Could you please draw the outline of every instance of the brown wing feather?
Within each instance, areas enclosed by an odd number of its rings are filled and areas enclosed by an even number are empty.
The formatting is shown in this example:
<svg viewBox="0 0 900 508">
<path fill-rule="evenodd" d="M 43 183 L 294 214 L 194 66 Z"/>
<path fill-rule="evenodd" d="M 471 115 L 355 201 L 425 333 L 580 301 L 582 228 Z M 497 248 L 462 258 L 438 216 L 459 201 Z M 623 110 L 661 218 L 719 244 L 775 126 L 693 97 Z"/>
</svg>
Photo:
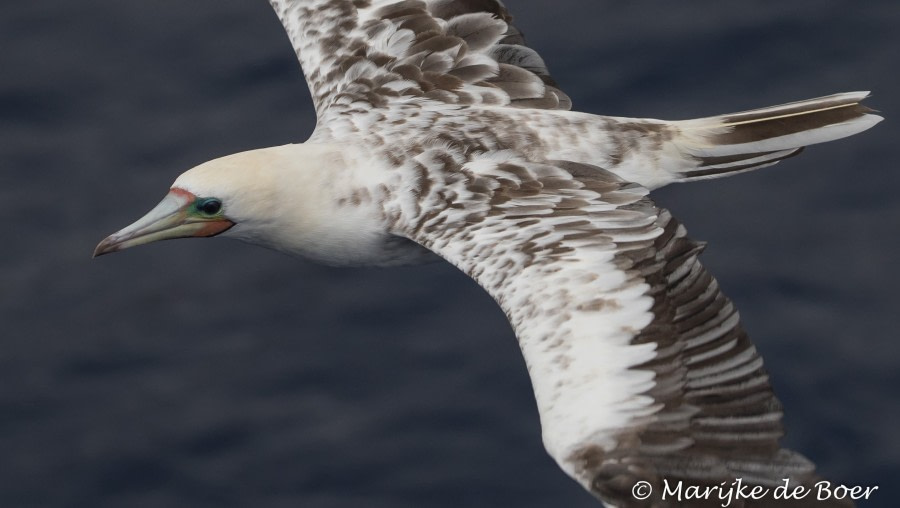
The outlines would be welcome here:
<svg viewBox="0 0 900 508">
<path fill-rule="evenodd" d="M 704 246 L 687 238 L 685 229 L 667 211 L 656 207 L 639 186 L 625 182 L 599 168 L 563 161 L 537 164 L 511 160 L 485 169 L 481 164 L 461 164 L 450 172 L 444 165 L 442 175 L 458 174 L 466 177 L 431 187 L 434 198 L 423 195 L 423 215 L 408 225 L 408 236 L 446 258 L 478 281 L 502 306 L 516 330 L 536 388 L 547 448 L 564 469 L 599 498 L 613 506 L 705 506 L 701 503 L 660 498 L 665 485 L 728 486 L 739 479 L 745 484 L 769 489 L 767 497 L 759 502 L 732 506 L 810 506 L 810 500 L 784 502 L 773 498 L 773 489 L 786 481 L 811 488 L 817 480 L 812 463 L 798 453 L 780 447 L 782 408 L 774 394 L 760 356 L 739 323 L 738 313 L 697 259 Z M 623 274 L 623 288 L 646 284 L 653 321 L 633 332 L 627 348 L 653 345 L 652 359 L 627 366 L 628 351 L 591 359 L 572 355 L 584 341 L 609 341 L 608 329 L 585 330 L 577 325 L 591 312 L 605 313 L 602 327 L 613 327 L 619 313 L 638 303 L 633 297 L 591 285 L 605 278 L 609 266 Z M 574 363 L 594 362 L 598 372 L 620 369 L 611 379 L 622 380 L 596 388 L 622 391 L 633 373 L 653 373 L 651 385 L 631 393 L 619 393 L 613 405 L 602 406 L 609 398 L 598 390 L 595 405 L 569 406 L 559 415 L 562 391 L 544 398 L 537 393 L 540 384 L 565 391 L 574 378 Z M 631 490 L 641 480 L 651 483 L 655 495 L 645 501 L 635 499 Z M 602 428 L 608 414 L 630 414 L 615 431 Z M 559 429 L 582 433 L 584 421 L 596 421 L 595 432 L 558 436 Z M 813 501 L 814 506 L 853 506 L 846 501 Z M 614 251 L 613 265 L 604 265 L 602 253 Z M 569 316 L 556 326 L 546 327 L 545 320 Z M 458 202 L 446 200 L 448 194 L 459 196 Z M 613 436 L 614 446 L 607 445 L 606 435 Z"/>
<path fill-rule="evenodd" d="M 319 117 L 333 103 L 367 103 L 376 107 L 398 98 L 421 98 L 460 105 L 485 104 L 548 109 L 571 109 L 571 101 L 557 86 L 539 55 L 525 45 L 521 32 L 512 23 L 512 16 L 498 0 L 402 0 L 269 0 L 289 35 L 305 73 Z"/>
<path fill-rule="evenodd" d="M 791 485 L 812 488 L 818 480 L 812 463 L 797 452 L 781 448 L 778 440 L 783 436 L 782 407 L 772 389 L 763 362 L 742 326 L 736 309 L 697 259 L 705 246 L 686 237 L 686 230 L 665 210 L 660 210 L 656 225 L 664 230 L 649 249 L 639 246 L 625 254 L 652 288 L 654 321 L 634 338 L 633 344 L 656 343 L 658 355 L 651 361 L 633 368 L 655 372 L 655 386 L 647 392 L 660 406 L 660 411 L 622 434 L 619 447 L 611 454 L 588 449 L 579 458 L 593 494 L 616 506 L 690 507 L 721 506 L 722 500 L 679 502 L 660 497 L 665 488 L 683 481 L 685 486 L 730 488 L 739 478 L 744 485 L 767 487 L 769 494 L 762 500 L 731 504 L 746 507 L 852 507 L 854 503 L 844 500 L 774 500 L 773 489 L 789 479 Z M 635 500 L 632 489 L 638 481 L 649 481 L 655 494 L 645 501 Z"/>
</svg>

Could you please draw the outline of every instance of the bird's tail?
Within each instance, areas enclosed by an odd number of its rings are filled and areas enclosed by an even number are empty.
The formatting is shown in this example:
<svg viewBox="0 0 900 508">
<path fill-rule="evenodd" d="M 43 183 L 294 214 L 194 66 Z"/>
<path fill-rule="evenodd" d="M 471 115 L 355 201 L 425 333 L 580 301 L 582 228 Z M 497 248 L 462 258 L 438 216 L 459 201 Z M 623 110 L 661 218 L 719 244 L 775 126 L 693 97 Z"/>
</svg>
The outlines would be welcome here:
<svg viewBox="0 0 900 508">
<path fill-rule="evenodd" d="M 681 133 L 673 141 L 683 155 L 696 162 L 679 168 L 674 176 L 676 181 L 716 178 L 769 166 L 800 153 L 805 146 L 839 139 L 867 130 L 882 120 L 875 112 L 859 103 L 868 96 L 870 92 L 850 92 L 744 112 L 691 120 L 671 122 Z"/>
</svg>

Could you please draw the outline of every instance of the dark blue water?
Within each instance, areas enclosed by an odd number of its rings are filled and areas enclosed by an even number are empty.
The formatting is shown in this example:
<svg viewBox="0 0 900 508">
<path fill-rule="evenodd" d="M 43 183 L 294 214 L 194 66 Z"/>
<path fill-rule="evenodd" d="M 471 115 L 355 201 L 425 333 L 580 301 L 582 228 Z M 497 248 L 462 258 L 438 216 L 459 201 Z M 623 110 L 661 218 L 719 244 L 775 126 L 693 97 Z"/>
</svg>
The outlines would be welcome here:
<svg viewBox="0 0 900 508">
<path fill-rule="evenodd" d="M 264 0 L 46 1 L 5 3 L 0 9 L 0 351 L 0 507 L 504 507 L 598 506 L 543 453 L 530 385 L 512 333 L 496 306 L 476 285 L 447 265 L 388 270 L 328 269 L 227 240 L 167 242 L 92 261 L 89 256 L 97 240 L 137 218 L 160 199 L 177 173 L 227 152 L 304 140 L 314 125 L 309 96 L 280 25 Z M 900 162 L 896 124 L 900 105 L 900 11 L 895 0 L 746 0 L 742 2 L 634 0 L 507 0 L 522 27 L 581 110 L 606 114 L 684 118 L 739 110 L 843 91 L 870 89 L 888 121 L 859 137 L 814 149 L 775 168 L 726 180 L 673 187 L 656 196 L 710 246 L 703 259 L 738 306 L 765 359 L 787 413 L 787 444 L 816 460 L 824 476 L 850 484 L 881 485 L 869 507 L 894 507 L 900 475 L 900 344 L 900 269 Z"/>
</svg>

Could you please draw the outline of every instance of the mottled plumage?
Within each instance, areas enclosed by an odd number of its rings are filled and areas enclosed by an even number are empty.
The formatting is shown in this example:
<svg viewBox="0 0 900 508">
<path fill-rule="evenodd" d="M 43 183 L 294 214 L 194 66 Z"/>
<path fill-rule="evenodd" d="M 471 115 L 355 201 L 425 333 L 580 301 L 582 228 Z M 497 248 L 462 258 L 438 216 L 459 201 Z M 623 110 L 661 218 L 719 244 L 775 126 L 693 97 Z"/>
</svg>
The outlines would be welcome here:
<svg viewBox="0 0 900 508">
<path fill-rule="evenodd" d="M 800 454 L 780 448 L 782 408 L 773 393 L 760 357 L 740 325 L 737 311 L 697 260 L 703 245 L 688 239 L 684 228 L 648 197 L 649 190 L 674 182 L 723 176 L 771 165 L 798 153 L 805 146 L 859 133 L 881 120 L 859 103 L 867 93 L 849 93 L 741 113 L 684 121 L 604 117 L 576 112 L 538 54 L 526 46 L 506 7 L 499 0 L 271 0 L 304 69 L 319 121 L 308 143 L 262 149 L 217 159 L 182 174 L 164 203 L 140 222 L 100 243 L 98 255 L 167 237 L 221 234 L 332 264 L 404 264 L 439 255 L 472 277 L 499 303 L 516 331 L 533 383 L 547 450 L 565 471 L 610 506 L 678 506 L 657 496 L 637 502 L 630 489 L 645 480 L 659 492 L 663 479 L 713 486 L 740 478 L 746 483 L 774 487 L 787 480 L 808 485 L 816 479 L 813 465 Z M 783 506 L 769 498 L 758 506 Z M 845 506 L 836 500 L 814 506 Z"/>
</svg>

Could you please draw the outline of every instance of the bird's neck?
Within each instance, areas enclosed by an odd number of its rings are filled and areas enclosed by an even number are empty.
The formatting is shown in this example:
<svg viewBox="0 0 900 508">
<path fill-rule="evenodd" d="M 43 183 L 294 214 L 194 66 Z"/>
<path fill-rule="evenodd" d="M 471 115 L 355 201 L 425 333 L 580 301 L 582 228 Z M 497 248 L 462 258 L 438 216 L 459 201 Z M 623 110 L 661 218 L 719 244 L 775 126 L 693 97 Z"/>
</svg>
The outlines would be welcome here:
<svg viewBox="0 0 900 508">
<path fill-rule="evenodd" d="M 384 209 L 384 196 L 379 195 L 389 182 L 384 169 L 372 161 L 372 157 L 351 146 L 315 143 L 304 143 L 261 149 L 261 153 L 269 162 L 265 172 L 261 200 L 267 203 L 244 224 L 238 223 L 227 235 L 238 239 L 330 265 L 391 265 L 417 262 L 425 256 L 424 249 L 413 243 L 390 234 L 390 221 Z"/>
</svg>

